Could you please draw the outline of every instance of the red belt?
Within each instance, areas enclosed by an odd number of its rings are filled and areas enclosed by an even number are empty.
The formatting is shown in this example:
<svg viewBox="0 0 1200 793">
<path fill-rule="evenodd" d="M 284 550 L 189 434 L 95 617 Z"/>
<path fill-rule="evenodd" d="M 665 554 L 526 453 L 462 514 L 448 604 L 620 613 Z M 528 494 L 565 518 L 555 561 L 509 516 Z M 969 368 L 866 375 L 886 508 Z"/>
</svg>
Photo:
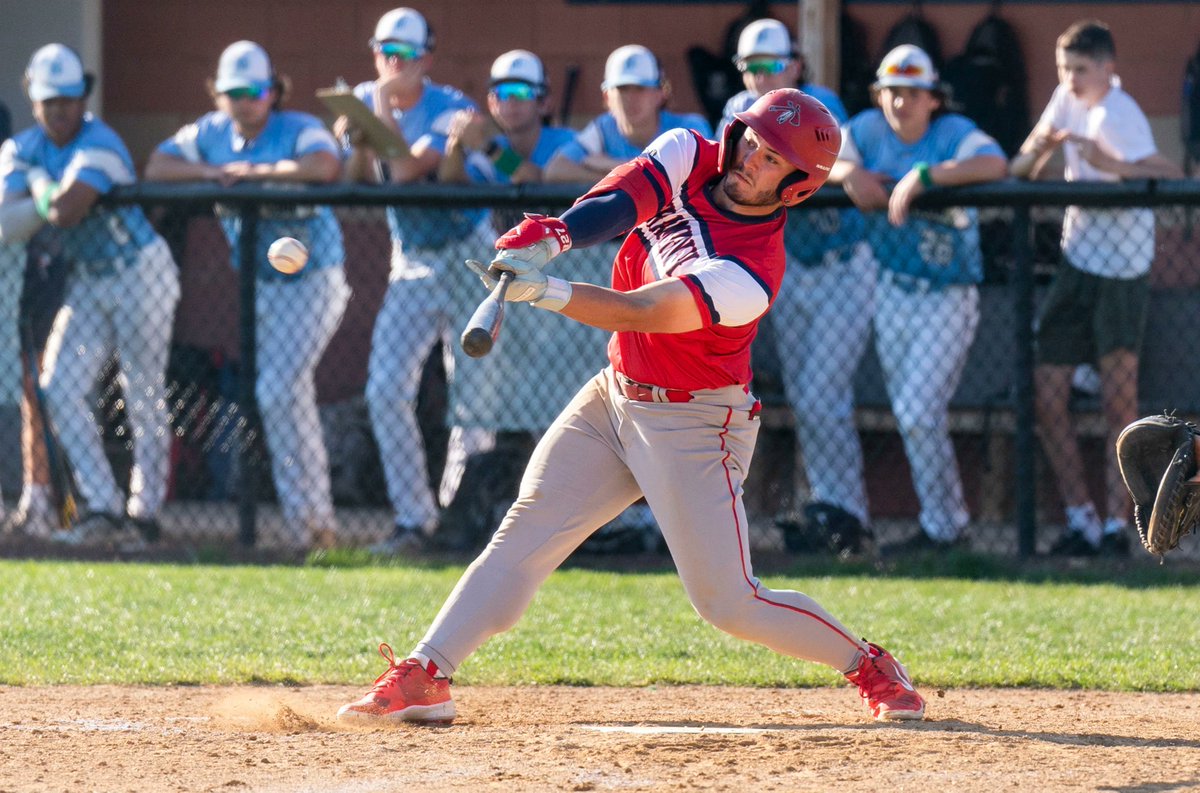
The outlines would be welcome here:
<svg viewBox="0 0 1200 793">
<path fill-rule="evenodd" d="M 682 390 L 670 389 L 638 383 L 618 374 L 617 378 L 618 384 L 624 396 L 632 401 L 683 403 L 692 401 L 693 397 L 691 392 Z"/>
</svg>

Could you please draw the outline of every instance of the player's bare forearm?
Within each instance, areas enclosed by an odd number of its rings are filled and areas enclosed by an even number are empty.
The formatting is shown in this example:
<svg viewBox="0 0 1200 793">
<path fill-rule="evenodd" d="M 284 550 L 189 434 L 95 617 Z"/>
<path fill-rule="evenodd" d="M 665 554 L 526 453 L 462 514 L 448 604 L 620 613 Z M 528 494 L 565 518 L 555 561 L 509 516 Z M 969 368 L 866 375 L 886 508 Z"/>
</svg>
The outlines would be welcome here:
<svg viewBox="0 0 1200 793">
<path fill-rule="evenodd" d="M 584 324 L 607 331 L 632 331 L 650 333 L 682 333 L 700 329 L 703 325 L 701 315 L 690 290 L 676 278 L 652 283 L 631 292 L 623 292 L 591 284 L 572 283 L 571 299 L 560 313 Z"/>
<path fill-rule="evenodd" d="M 218 167 L 205 162 L 193 162 L 161 152 L 153 152 L 149 158 L 144 175 L 145 180 L 152 181 L 172 182 L 177 181 L 214 181 L 220 178 L 220 171 Z"/>
<path fill-rule="evenodd" d="M 47 222 L 59 228 L 70 228 L 79 224 L 90 211 L 101 195 L 97 190 L 83 181 L 70 179 L 50 203 L 46 217 Z"/>
<path fill-rule="evenodd" d="M 1014 178 L 1036 180 L 1041 170 L 1049 156 L 1049 152 L 1022 151 L 1013 158 L 1009 165 L 1009 172 Z"/>
<path fill-rule="evenodd" d="M 940 186 L 959 186 L 1003 179 L 1008 173 L 1008 164 L 1003 157 L 996 155 L 979 155 L 960 161 L 946 161 L 931 165 L 929 171 L 933 184 Z"/>
<path fill-rule="evenodd" d="M 441 152 L 427 147 L 412 151 L 408 154 L 388 159 L 389 167 L 390 181 L 394 183 L 407 183 L 425 179 L 428 175 L 436 173 L 442 158 Z"/>
<path fill-rule="evenodd" d="M 438 166 L 438 181 L 447 184 L 465 184 L 469 182 L 469 177 L 466 170 L 466 158 L 467 154 L 465 145 L 459 139 L 451 137 L 448 141 L 446 152 Z"/>
<path fill-rule="evenodd" d="M 261 163 L 249 165 L 244 173 L 238 174 L 241 180 L 281 181 L 290 181 L 310 183 L 324 183 L 336 181 L 341 173 L 340 159 L 327 151 L 309 153 L 297 159 L 285 159 L 270 163 Z"/>
<path fill-rule="evenodd" d="M 377 161 L 372 150 L 359 146 L 354 146 L 344 163 L 342 180 L 351 183 L 364 183 L 377 184 L 379 180 Z"/>
<path fill-rule="evenodd" d="M 1159 154 L 1156 154 L 1135 162 L 1117 162 L 1113 170 L 1121 179 L 1181 179 L 1185 178 L 1184 172 L 1180 166 Z"/>
<path fill-rule="evenodd" d="M 603 176 L 605 172 L 591 169 L 582 163 L 578 163 L 561 156 L 555 156 L 547 165 L 544 175 L 546 183 L 589 184 Z"/>
</svg>

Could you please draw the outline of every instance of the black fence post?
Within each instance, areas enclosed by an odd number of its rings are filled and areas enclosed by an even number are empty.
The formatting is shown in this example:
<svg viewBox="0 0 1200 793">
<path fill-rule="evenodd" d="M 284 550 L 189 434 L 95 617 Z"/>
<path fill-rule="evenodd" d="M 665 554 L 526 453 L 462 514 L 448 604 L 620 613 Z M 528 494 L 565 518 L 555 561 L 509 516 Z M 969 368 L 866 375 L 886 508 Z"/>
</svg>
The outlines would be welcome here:
<svg viewBox="0 0 1200 793">
<path fill-rule="evenodd" d="M 240 472 L 238 494 L 239 537 L 243 546 L 252 547 L 256 541 L 256 513 L 258 497 L 259 465 L 256 441 L 257 411 L 255 390 L 257 375 L 256 350 L 256 263 L 255 258 L 259 204 L 247 200 L 239 208 L 241 231 L 238 242 L 239 274 L 239 305 L 240 359 L 238 392 L 242 415 L 241 420 L 244 431 L 239 451 Z"/>
<path fill-rule="evenodd" d="M 1036 554 L 1036 444 L 1033 373 L 1034 357 L 1033 315 L 1034 311 L 1034 266 L 1029 203 L 1018 203 L 1013 208 L 1013 301 L 1015 329 L 1014 394 L 1014 458 L 1015 514 L 1018 542 L 1018 556 L 1025 558 Z"/>
</svg>

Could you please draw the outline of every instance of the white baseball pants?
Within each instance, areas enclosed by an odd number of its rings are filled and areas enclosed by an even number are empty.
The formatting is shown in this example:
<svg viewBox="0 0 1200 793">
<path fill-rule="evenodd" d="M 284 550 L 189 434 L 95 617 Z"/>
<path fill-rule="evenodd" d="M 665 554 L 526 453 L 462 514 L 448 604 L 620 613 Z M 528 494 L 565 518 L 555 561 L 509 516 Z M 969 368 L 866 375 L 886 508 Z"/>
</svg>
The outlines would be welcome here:
<svg viewBox="0 0 1200 793">
<path fill-rule="evenodd" d="M 160 238 L 143 248 L 135 265 L 118 268 L 114 274 L 94 276 L 75 268 L 47 342 L 42 383 L 61 441 L 74 466 L 80 492 L 90 509 L 139 517 L 154 517 L 165 499 L 171 438 L 165 378 L 174 315 L 180 292 L 178 271 L 165 241 Z M 125 411 L 130 427 L 133 459 L 128 504 L 104 453 L 95 397 L 96 381 L 103 367 L 114 356 L 118 357 L 120 385 L 125 397 Z"/>
<path fill-rule="evenodd" d="M 784 389 L 795 416 L 797 436 L 810 492 L 809 501 L 829 503 L 845 509 L 865 524 L 869 522 L 861 442 L 854 421 L 854 376 L 870 335 L 875 299 L 876 263 L 867 243 L 858 243 L 848 260 L 842 260 L 837 252 L 829 251 L 821 265 L 812 268 L 789 262 L 781 289 L 768 316 L 773 324 Z"/>
<path fill-rule="evenodd" d="M 655 514 L 691 603 L 700 616 L 729 634 L 765 645 L 784 654 L 848 671 L 863 645 L 811 598 L 798 592 L 768 589 L 752 574 L 742 490 L 760 423 L 749 415 L 753 400 L 740 386 L 698 393 L 689 404 L 634 402 L 623 396 L 608 368 L 584 386 L 539 442 L 522 480 L 519 494 L 485 551 L 469 566 L 417 648 L 449 674 L 489 637 L 515 625 L 541 584 L 589 535 L 644 493 Z"/>
<path fill-rule="evenodd" d="M 470 314 L 460 317 L 452 308 L 449 278 L 476 278 L 462 263 L 464 259 L 486 257 L 495 249 L 483 223 L 465 240 L 439 251 L 407 250 L 394 241 L 392 269 L 385 298 L 374 323 L 365 397 L 397 526 L 428 527 L 437 522 L 439 499 L 443 505 L 452 500 L 468 456 L 492 447 L 495 432 L 484 428 L 452 427 L 441 494 L 435 493 L 429 484 L 426 453 L 416 416 L 416 401 L 425 362 L 440 339 L 443 345 L 444 364 L 449 378 L 454 378 L 453 345 L 458 345 L 458 337 Z M 480 300 L 487 295 L 480 290 Z"/>
<path fill-rule="evenodd" d="M 315 370 L 343 317 L 351 293 L 342 266 L 333 266 L 312 271 L 293 281 L 259 281 L 256 286 L 256 350 L 257 360 L 256 399 L 271 460 L 273 479 L 282 514 L 300 541 L 307 542 L 311 531 L 335 528 L 328 458 L 316 399 Z"/>
<path fill-rule="evenodd" d="M 913 477 L 913 482 L 920 504 L 920 525 L 931 538 L 944 541 L 955 539 L 970 520 L 948 426 L 948 405 L 959 383 L 979 319 L 979 294 L 974 285 L 955 285 L 932 291 L 909 291 L 894 282 L 884 270 L 878 285 L 875 321 L 877 351 Z"/>
<path fill-rule="evenodd" d="M 26 249 L 24 244 L 0 243 L 0 322 L 4 323 L 0 336 L 0 404 L 19 406 L 23 398 L 20 326 L 20 300 L 26 263 Z"/>
</svg>

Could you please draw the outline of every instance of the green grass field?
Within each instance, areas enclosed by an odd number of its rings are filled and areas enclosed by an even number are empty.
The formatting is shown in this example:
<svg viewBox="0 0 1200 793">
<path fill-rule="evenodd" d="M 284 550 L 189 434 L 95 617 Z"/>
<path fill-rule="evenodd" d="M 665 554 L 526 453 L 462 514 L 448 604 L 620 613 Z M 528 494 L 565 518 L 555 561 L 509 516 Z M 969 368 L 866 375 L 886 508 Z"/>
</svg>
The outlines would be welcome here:
<svg viewBox="0 0 1200 793">
<path fill-rule="evenodd" d="M 342 558 L 341 564 L 275 567 L 0 561 L 0 684 L 76 684 L 369 683 L 384 667 L 374 648 L 385 640 L 403 654 L 419 638 L 464 568 L 461 563 L 362 567 Z M 1200 689 L 1200 666 L 1193 654 L 1200 643 L 1200 570 L 1173 565 L 1113 571 L 1007 571 L 993 564 L 960 560 L 941 572 L 919 566 L 887 573 L 821 562 L 760 575 L 770 587 L 798 589 L 816 598 L 852 629 L 898 653 L 922 687 L 1030 686 L 1169 691 Z M 815 664 L 799 662 L 721 634 L 695 616 L 672 569 L 662 568 L 633 574 L 570 567 L 553 574 L 517 628 L 490 641 L 460 669 L 455 682 L 482 685 L 550 683 L 633 686 L 688 683 L 767 686 L 807 686 L 839 683 L 835 673 Z"/>
</svg>

